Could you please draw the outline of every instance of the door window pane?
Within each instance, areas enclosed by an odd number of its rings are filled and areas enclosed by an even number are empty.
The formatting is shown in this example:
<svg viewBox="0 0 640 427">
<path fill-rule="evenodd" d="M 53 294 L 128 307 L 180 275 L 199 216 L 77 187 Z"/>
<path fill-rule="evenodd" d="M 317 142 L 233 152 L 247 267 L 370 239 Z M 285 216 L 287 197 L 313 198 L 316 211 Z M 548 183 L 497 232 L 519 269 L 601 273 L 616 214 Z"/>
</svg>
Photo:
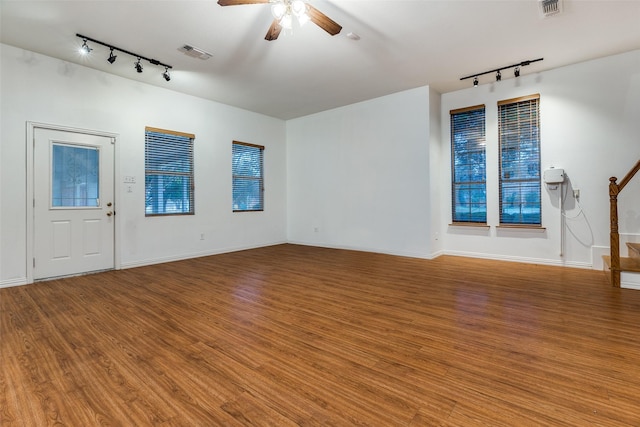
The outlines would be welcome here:
<svg viewBox="0 0 640 427">
<path fill-rule="evenodd" d="M 99 203 L 99 150 L 94 147 L 88 147 L 55 143 L 52 147 L 52 194 L 51 207 L 97 207 Z"/>
</svg>

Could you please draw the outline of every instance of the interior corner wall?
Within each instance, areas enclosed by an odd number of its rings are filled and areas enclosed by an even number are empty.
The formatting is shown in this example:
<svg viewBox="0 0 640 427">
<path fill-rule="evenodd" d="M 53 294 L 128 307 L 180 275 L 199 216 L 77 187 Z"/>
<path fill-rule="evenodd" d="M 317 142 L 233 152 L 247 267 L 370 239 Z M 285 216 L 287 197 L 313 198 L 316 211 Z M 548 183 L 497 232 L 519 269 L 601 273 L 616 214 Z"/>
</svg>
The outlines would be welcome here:
<svg viewBox="0 0 640 427">
<path fill-rule="evenodd" d="M 290 242 L 305 244 L 429 258 L 432 252 L 430 244 L 430 130 L 429 87 L 422 87 L 287 121 L 288 237 Z"/>
<path fill-rule="evenodd" d="M 6 45 L 0 45 L 1 124 L 0 139 L 0 286 L 23 284 L 27 279 L 27 206 L 26 176 L 27 170 L 26 123 L 30 121 L 119 134 L 116 144 L 116 190 L 118 231 L 115 238 L 120 247 L 120 266 L 129 267 L 286 242 L 286 125 L 284 121 L 98 71 Z M 195 216 L 144 217 L 144 137 L 145 125 L 195 134 Z M 231 147 L 233 139 L 265 146 L 265 212 L 232 213 L 231 188 Z M 135 177 L 131 192 L 125 191 L 124 176 Z M 180 77 L 174 72 L 174 80 Z"/>
<path fill-rule="evenodd" d="M 429 88 L 429 112 L 430 116 L 429 125 L 430 134 L 429 143 L 429 148 L 430 152 L 429 159 L 430 181 L 429 191 L 430 203 L 431 208 L 429 213 L 431 219 L 430 224 L 431 258 L 437 257 L 443 253 L 442 226 L 442 210 L 440 207 L 440 201 L 442 196 L 443 188 L 440 178 L 443 172 L 443 165 L 442 160 L 443 152 L 448 149 L 448 145 L 442 140 L 441 115 L 441 94 Z"/>
<path fill-rule="evenodd" d="M 444 252 L 450 254 L 595 268 L 602 265 L 598 255 L 609 246 L 609 206 L 608 183 L 611 176 L 622 178 L 640 158 L 640 50 L 621 54 L 530 75 L 524 66 L 520 78 L 505 78 L 500 82 L 485 83 L 459 91 L 442 95 L 442 141 L 447 144 L 440 164 L 451 165 L 449 110 L 482 104 L 486 105 L 487 194 L 489 229 L 451 226 L 451 168 L 447 166 L 440 177 L 444 189 L 441 199 L 443 222 Z M 542 219 L 544 231 L 499 229 L 498 161 L 497 101 L 540 93 L 541 170 L 553 167 L 565 169 L 567 180 L 563 187 L 563 204 L 567 218 L 561 223 L 560 190 L 553 190 L 542 184 Z M 619 196 L 620 227 L 621 239 L 640 240 L 640 178 L 637 177 Z M 572 196 L 575 189 L 580 189 L 579 205 Z M 561 233 L 564 233 L 564 242 L 561 247 Z M 622 256 L 627 252 L 621 244 Z M 484 76 L 481 81 L 493 76 Z"/>
</svg>

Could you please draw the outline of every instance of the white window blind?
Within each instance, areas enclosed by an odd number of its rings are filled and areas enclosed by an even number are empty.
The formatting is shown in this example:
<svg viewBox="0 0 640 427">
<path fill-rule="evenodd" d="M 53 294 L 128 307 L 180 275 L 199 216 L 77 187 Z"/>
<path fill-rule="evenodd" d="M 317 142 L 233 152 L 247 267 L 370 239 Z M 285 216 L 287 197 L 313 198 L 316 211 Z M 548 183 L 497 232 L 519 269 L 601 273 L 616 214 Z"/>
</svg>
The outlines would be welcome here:
<svg viewBox="0 0 640 427">
<path fill-rule="evenodd" d="M 255 211 L 260 211 L 264 210 L 263 160 L 264 147 L 263 146 L 233 141 L 232 148 L 232 185 L 233 201 L 232 208 L 234 212 Z"/>
<path fill-rule="evenodd" d="M 506 225 L 541 225 L 541 194 L 540 159 L 539 105 L 539 94 L 498 102 L 498 115 L 500 155 L 500 176 L 499 183 L 500 223 Z"/>
<path fill-rule="evenodd" d="M 452 222 L 486 223 L 487 206 L 486 201 L 486 159 L 485 118 L 485 105 L 471 107 L 450 111 L 452 163 Z"/>
<path fill-rule="evenodd" d="M 193 154 L 194 135 L 173 131 L 147 127 L 145 131 L 145 216 L 166 215 L 194 214 L 194 187 Z"/>
</svg>

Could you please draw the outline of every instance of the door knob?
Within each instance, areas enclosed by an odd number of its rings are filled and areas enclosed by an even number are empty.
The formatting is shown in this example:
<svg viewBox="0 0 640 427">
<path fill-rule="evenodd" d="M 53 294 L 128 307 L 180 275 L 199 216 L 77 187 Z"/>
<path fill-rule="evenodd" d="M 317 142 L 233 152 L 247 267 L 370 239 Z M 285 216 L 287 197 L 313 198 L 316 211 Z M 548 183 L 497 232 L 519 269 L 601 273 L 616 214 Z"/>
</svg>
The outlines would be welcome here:
<svg viewBox="0 0 640 427">
<path fill-rule="evenodd" d="M 105 214 L 110 217 L 111 216 L 113 215 L 113 212 L 111 211 L 109 211 Z"/>
<path fill-rule="evenodd" d="M 113 203 L 109 202 L 107 204 L 108 207 L 112 206 L 112 204 Z"/>
</svg>

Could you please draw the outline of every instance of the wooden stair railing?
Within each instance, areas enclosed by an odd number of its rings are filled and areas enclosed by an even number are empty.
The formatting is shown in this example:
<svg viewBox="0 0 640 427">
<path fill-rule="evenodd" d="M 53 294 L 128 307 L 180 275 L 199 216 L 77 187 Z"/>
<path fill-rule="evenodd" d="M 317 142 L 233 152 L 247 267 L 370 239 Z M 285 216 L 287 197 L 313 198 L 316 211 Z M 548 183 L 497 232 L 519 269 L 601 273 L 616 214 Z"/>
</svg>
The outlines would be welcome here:
<svg viewBox="0 0 640 427">
<path fill-rule="evenodd" d="M 616 182 L 618 177 L 612 177 L 609 179 L 610 213 L 610 270 L 612 287 L 620 287 L 620 273 L 621 275 L 618 223 L 617 200 L 618 195 L 640 169 L 640 159 L 631 170 L 626 175 L 618 185 Z"/>
</svg>

